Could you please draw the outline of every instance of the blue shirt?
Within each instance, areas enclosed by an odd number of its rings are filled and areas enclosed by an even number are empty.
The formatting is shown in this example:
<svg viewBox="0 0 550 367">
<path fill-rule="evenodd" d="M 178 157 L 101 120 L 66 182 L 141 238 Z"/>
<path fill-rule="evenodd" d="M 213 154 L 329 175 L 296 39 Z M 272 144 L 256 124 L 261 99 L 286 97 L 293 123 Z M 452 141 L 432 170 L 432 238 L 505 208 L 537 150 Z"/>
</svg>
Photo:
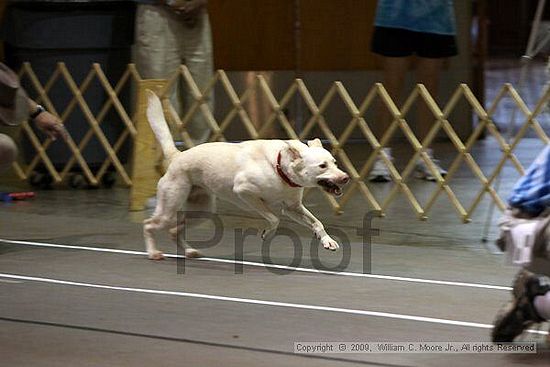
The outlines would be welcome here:
<svg viewBox="0 0 550 367">
<path fill-rule="evenodd" d="M 532 215 L 538 215 L 544 210 L 550 206 L 550 145 L 547 145 L 545 149 L 540 153 L 528 169 L 523 177 L 516 183 L 509 201 L 510 207 L 518 208 Z"/>
<path fill-rule="evenodd" d="M 413 31 L 439 34 L 444 35 L 456 35 L 456 24 L 454 12 L 453 0 L 378 0 L 375 22 L 375 26 L 393 28 L 398 28 Z"/>
</svg>

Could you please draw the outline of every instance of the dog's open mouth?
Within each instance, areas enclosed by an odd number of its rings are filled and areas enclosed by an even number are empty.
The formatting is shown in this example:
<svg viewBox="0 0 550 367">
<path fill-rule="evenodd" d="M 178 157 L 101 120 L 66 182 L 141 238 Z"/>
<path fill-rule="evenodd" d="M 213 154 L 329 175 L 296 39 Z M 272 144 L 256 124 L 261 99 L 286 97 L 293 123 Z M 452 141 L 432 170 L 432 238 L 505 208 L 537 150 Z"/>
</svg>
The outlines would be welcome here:
<svg viewBox="0 0 550 367">
<path fill-rule="evenodd" d="M 342 194 L 342 190 L 341 187 L 334 183 L 326 179 L 322 179 L 316 182 L 325 191 L 331 194 L 336 196 L 340 196 Z"/>
</svg>

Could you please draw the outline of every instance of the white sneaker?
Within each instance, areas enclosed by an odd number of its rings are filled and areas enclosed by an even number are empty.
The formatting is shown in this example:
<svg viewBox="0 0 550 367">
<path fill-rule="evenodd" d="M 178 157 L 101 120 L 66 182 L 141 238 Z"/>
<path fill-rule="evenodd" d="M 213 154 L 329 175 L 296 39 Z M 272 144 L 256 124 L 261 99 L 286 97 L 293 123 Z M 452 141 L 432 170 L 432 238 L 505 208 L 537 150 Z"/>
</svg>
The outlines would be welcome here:
<svg viewBox="0 0 550 367">
<path fill-rule="evenodd" d="M 436 181 L 436 178 L 423 160 L 420 157 L 417 162 L 415 167 L 415 171 L 416 177 L 424 180 L 433 182 Z M 427 149 L 426 152 L 434 164 L 437 170 L 442 177 L 446 177 L 447 171 L 440 166 L 440 162 L 438 159 L 434 158 L 432 149 Z"/>
<path fill-rule="evenodd" d="M 391 182 L 391 177 L 390 173 L 388 169 L 380 157 L 377 157 L 372 169 L 369 174 L 368 179 L 371 182 Z M 391 161 L 393 161 L 393 157 L 391 155 L 391 148 L 383 148 L 383 150 Z"/>
</svg>

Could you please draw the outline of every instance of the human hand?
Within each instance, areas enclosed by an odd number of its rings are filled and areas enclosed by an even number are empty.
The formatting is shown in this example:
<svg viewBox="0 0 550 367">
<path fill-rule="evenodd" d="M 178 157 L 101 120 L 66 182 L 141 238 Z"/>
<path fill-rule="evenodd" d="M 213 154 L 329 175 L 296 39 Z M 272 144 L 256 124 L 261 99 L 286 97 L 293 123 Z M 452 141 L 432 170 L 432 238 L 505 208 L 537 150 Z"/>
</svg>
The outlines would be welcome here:
<svg viewBox="0 0 550 367">
<path fill-rule="evenodd" d="M 195 18 L 199 13 L 207 4 L 207 0 L 174 0 L 170 6 L 178 13 L 183 16 L 187 19 L 191 18 Z"/>
<path fill-rule="evenodd" d="M 67 138 L 67 132 L 65 128 L 59 119 L 51 113 L 44 111 L 37 116 L 34 120 L 35 125 L 49 137 L 54 140 L 59 137 L 63 138 Z"/>
<path fill-rule="evenodd" d="M 202 9 L 202 8 L 206 7 L 208 1 L 206 0 L 175 0 L 174 3 L 173 7 L 178 11 L 185 14 L 190 14 L 195 13 Z"/>
</svg>

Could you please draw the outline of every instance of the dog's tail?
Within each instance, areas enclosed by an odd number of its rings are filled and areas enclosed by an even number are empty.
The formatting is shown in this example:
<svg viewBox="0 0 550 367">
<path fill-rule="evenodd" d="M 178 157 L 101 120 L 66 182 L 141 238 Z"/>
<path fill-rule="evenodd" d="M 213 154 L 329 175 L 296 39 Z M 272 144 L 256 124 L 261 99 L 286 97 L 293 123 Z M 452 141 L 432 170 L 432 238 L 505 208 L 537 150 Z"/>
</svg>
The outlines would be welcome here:
<svg viewBox="0 0 550 367">
<path fill-rule="evenodd" d="M 176 147 L 167 123 L 165 119 L 161 102 L 155 93 L 150 90 L 146 90 L 148 103 L 146 112 L 147 118 L 156 138 L 160 145 L 165 159 L 169 162 L 179 151 Z"/>
</svg>

